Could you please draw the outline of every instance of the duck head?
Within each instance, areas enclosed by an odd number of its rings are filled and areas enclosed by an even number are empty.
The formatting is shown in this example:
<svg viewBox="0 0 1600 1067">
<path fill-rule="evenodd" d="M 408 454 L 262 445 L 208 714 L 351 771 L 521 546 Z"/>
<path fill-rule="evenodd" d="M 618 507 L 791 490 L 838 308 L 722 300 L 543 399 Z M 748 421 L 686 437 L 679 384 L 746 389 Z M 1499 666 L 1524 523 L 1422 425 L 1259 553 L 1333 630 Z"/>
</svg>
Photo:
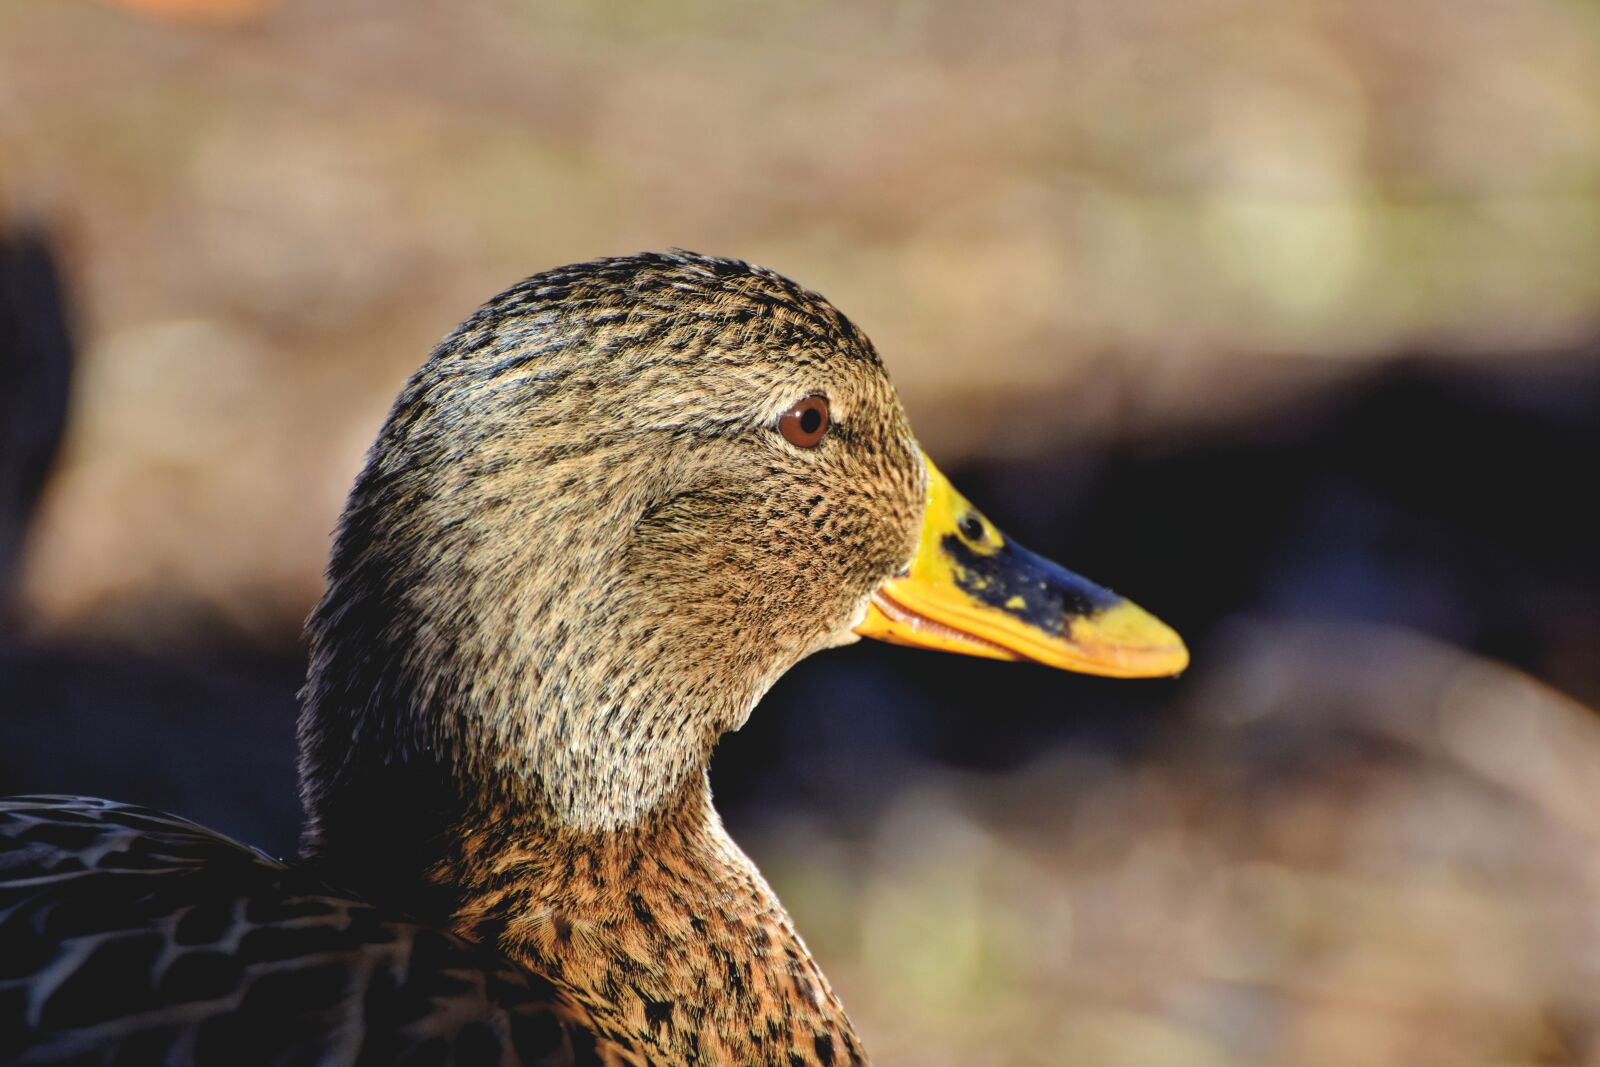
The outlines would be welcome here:
<svg viewBox="0 0 1600 1067">
<path fill-rule="evenodd" d="M 871 342 L 826 300 L 763 268 L 683 253 L 603 260 L 538 274 L 493 299 L 440 344 L 400 394 L 354 488 L 338 528 L 326 595 L 309 622 L 312 662 L 301 723 L 302 778 L 313 840 L 344 798 L 400 766 L 441 768 L 450 780 L 569 828 L 605 832 L 635 823 L 703 770 L 718 736 L 741 725 L 770 684 L 806 654 L 866 637 L 1118 676 L 1173 674 L 1188 662 L 1178 636 L 1137 607 L 1012 543 L 955 491 L 921 451 Z"/>
</svg>

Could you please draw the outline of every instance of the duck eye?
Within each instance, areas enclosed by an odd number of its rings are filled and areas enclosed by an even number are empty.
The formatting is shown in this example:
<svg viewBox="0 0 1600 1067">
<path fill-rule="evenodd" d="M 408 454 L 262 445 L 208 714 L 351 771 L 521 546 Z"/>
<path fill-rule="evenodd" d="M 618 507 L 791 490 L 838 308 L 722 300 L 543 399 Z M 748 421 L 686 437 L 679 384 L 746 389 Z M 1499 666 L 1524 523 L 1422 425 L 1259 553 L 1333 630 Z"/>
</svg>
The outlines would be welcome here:
<svg viewBox="0 0 1600 1067">
<path fill-rule="evenodd" d="M 811 395 L 799 401 L 780 417 L 778 427 L 786 440 L 797 447 L 813 448 L 820 444 L 830 425 L 828 400 L 820 395 Z"/>
</svg>

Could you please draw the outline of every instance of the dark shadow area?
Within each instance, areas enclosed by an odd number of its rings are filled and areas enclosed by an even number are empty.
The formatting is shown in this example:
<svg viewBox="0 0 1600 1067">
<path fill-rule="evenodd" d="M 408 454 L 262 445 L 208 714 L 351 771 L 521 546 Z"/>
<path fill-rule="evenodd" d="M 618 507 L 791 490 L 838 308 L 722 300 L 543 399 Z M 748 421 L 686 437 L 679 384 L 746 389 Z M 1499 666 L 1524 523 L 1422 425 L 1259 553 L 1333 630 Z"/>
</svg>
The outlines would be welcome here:
<svg viewBox="0 0 1600 1067">
<path fill-rule="evenodd" d="M 73 359 L 71 312 L 47 235 L 27 227 L 7 230 L 0 219 L 0 635 L 10 624 L 24 534 L 54 461 L 66 425 Z"/>
</svg>

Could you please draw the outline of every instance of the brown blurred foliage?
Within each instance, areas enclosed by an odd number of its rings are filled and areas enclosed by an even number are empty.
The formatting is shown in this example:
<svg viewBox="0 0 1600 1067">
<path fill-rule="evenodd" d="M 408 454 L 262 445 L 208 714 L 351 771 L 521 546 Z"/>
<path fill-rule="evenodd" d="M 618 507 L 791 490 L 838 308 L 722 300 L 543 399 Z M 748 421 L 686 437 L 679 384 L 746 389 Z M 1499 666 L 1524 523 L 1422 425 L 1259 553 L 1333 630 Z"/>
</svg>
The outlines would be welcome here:
<svg viewBox="0 0 1600 1067">
<path fill-rule="evenodd" d="M 1066 750 L 1035 759 L 1011 775 L 931 774 L 859 836 L 791 816 L 757 833 L 754 854 L 779 885 L 877 1054 L 890 1063 L 1225 1067 L 1460 1067 L 1467 1064 L 1600 1064 L 1600 725 L 1593 713 L 1519 674 L 1403 632 L 1371 627 L 1256 622 L 1235 626 L 1155 749 L 1125 762 Z"/>
</svg>

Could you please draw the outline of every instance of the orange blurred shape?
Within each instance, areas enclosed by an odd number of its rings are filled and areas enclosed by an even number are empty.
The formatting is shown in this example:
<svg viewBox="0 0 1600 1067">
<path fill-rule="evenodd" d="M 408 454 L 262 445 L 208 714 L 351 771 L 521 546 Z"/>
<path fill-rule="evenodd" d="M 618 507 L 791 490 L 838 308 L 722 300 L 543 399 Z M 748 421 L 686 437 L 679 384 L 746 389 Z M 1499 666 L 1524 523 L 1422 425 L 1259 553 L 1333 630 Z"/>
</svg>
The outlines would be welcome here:
<svg viewBox="0 0 1600 1067">
<path fill-rule="evenodd" d="M 141 15 L 171 21 L 222 23 L 242 22 L 262 15 L 275 5 L 276 0 L 103 0 L 112 6 Z"/>
</svg>

